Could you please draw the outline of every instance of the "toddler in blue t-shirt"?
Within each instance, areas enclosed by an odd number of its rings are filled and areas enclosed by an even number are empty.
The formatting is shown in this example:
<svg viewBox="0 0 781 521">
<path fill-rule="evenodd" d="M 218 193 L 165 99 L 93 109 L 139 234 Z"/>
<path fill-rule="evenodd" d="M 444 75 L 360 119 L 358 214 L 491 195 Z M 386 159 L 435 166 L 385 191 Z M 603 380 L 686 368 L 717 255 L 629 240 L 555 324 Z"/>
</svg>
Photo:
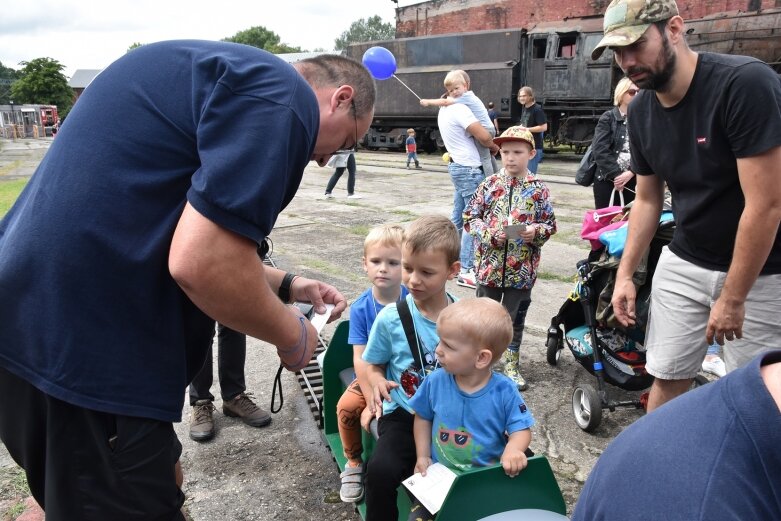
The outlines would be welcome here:
<svg viewBox="0 0 781 521">
<path fill-rule="evenodd" d="M 515 384 L 510 378 L 492 371 L 492 364 L 501 357 L 513 335 L 512 319 L 501 304 L 489 298 L 477 298 L 457 301 L 443 310 L 437 319 L 437 330 L 440 340 L 435 352 L 440 368 L 426 378 L 409 403 L 415 413 L 413 429 L 417 456 L 415 471 L 424 474 L 432 462 L 439 462 L 456 471 L 501 463 L 508 476 L 514 477 L 527 466 L 526 452 L 533 437 L 530 430 L 534 420 Z M 431 517 L 421 505 L 415 505 L 416 518 L 427 519 Z"/>
</svg>

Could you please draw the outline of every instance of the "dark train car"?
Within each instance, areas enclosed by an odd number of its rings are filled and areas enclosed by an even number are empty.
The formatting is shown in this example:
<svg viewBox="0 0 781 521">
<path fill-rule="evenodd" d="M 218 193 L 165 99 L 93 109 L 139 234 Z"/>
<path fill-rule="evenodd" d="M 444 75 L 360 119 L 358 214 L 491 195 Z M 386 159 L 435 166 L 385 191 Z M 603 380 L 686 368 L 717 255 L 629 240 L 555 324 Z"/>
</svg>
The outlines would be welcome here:
<svg viewBox="0 0 781 521">
<path fill-rule="evenodd" d="M 515 95 L 522 85 L 532 86 L 548 117 L 549 127 L 547 138 L 551 144 L 568 144 L 583 148 L 590 141 L 598 116 L 612 106 L 612 90 L 623 74 L 615 66 L 610 52 L 605 52 L 599 60 L 591 61 L 590 54 L 602 35 L 602 16 L 536 24 L 529 28 L 524 28 L 405 38 L 350 46 L 346 54 L 360 60 L 367 48 L 377 45 L 390 49 L 397 61 L 396 76 L 420 97 L 433 98 L 444 94 L 443 78 L 451 69 L 465 69 L 471 77 L 472 91 L 486 103 L 493 101 L 499 116 L 500 128 L 505 128 L 518 120 L 520 109 Z M 767 9 L 753 12 L 727 12 L 687 21 L 688 43 L 695 50 L 754 56 L 768 63 L 781 73 L 781 9 Z M 378 99 L 374 122 L 363 143 L 367 148 L 402 148 L 407 128 L 416 128 L 419 145 L 430 151 L 442 146 L 436 123 L 437 108 L 419 106 L 418 98 L 399 81 L 392 78 L 378 82 Z"/>
</svg>

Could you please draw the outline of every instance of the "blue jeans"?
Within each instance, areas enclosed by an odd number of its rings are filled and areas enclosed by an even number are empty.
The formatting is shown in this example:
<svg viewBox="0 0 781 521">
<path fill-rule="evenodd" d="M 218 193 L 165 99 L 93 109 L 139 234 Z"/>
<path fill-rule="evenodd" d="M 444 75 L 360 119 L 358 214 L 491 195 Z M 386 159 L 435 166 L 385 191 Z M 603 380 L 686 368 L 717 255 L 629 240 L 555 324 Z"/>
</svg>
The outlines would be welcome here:
<svg viewBox="0 0 781 521">
<path fill-rule="evenodd" d="M 529 160 L 528 167 L 529 171 L 536 174 L 539 164 L 542 160 L 543 156 L 543 148 L 538 148 L 540 149 L 536 149 L 536 153 L 535 157 Z"/>
<path fill-rule="evenodd" d="M 467 233 L 463 233 L 463 217 L 464 211 L 479 185 L 484 180 L 484 175 L 480 167 L 470 167 L 450 162 L 448 168 L 449 173 L 455 189 L 454 196 L 453 210 L 451 220 L 461 236 L 461 245 L 460 258 L 462 271 L 472 270 L 474 262 L 474 237 Z"/>
</svg>

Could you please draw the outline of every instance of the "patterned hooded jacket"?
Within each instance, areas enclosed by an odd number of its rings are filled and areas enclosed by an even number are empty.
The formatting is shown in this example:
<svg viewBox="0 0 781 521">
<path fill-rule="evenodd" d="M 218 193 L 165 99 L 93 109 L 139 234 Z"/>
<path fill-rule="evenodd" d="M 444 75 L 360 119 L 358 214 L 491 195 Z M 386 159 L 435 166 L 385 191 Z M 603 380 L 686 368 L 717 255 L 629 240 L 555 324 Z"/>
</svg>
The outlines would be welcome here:
<svg viewBox="0 0 781 521">
<path fill-rule="evenodd" d="M 488 177 L 479 186 L 464 213 L 464 230 L 475 237 L 475 270 L 477 283 L 490 287 L 504 287 L 520 289 L 532 289 L 536 280 L 542 245 L 558 230 L 547 186 L 529 171 L 524 177 L 509 177 L 502 168 L 498 173 Z M 534 240 L 529 243 L 522 240 L 508 240 L 503 246 L 497 243 L 496 236 L 506 224 L 537 224 L 537 232 Z"/>
</svg>

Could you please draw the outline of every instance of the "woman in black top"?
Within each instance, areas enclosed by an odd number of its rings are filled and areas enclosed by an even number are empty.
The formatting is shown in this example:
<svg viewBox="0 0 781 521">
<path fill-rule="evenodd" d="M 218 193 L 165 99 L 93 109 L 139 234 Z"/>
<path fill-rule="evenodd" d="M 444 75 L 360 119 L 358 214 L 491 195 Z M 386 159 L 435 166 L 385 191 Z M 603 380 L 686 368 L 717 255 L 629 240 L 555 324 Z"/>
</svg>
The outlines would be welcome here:
<svg viewBox="0 0 781 521">
<path fill-rule="evenodd" d="M 624 78 L 618 82 L 614 92 L 614 103 L 615 107 L 602 114 L 596 127 L 592 145 L 592 153 L 597 164 L 597 169 L 593 186 L 595 204 L 595 208 L 602 208 L 613 205 L 621 204 L 618 194 L 611 201 L 611 194 L 614 189 L 619 192 L 623 192 L 624 204 L 634 200 L 635 175 L 629 168 L 630 157 L 626 126 L 627 122 L 626 115 L 628 106 L 638 91 L 637 87 L 629 78 Z"/>
</svg>

